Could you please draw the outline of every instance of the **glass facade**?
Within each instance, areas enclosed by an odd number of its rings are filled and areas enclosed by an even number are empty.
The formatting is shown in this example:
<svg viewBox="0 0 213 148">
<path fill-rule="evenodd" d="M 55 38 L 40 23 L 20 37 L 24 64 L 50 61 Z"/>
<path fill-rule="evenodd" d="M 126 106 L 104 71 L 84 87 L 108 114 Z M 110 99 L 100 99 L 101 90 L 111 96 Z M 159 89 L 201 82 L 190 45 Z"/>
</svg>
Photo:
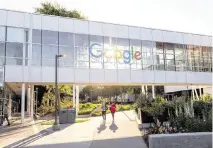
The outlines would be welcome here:
<svg viewBox="0 0 213 148">
<path fill-rule="evenodd" d="M 144 40 L 128 39 L 105 36 L 101 36 L 81 34 L 77 34 L 65 32 L 60 32 L 44 30 L 32 30 L 32 55 L 29 55 L 28 47 L 29 31 L 26 29 L 0 26 L 0 65 L 27 65 L 29 60 L 31 60 L 31 66 L 47 66 L 54 67 L 55 54 L 66 54 L 66 58 L 60 58 L 59 65 L 61 67 L 93 68 L 96 69 L 122 69 L 143 70 L 178 71 L 212 72 L 212 47 L 178 44 L 174 43 L 158 42 Z M 29 56 L 33 58 L 28 59 Z"/>
</svg>

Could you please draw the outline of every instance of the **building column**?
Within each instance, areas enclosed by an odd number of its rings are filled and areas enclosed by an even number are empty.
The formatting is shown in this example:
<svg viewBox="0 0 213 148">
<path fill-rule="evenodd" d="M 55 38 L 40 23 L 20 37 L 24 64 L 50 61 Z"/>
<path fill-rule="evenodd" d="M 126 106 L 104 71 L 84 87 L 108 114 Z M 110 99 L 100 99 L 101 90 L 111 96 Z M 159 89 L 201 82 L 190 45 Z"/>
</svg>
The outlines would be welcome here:
<svg viewBox="0 0 213 148">
<path fill-rule="evenodd" d="M 30 115 L 30 106 L 31 100 L 30 102 L 31 97 L 31 93 L 30 86 L 29 84 L 27 91 L 27 114 Z"/>
<path fill-rule="evenodd" d="M 9 119 L 11 117 L 12 113 L 12 93 L 9 93 L 9 99 L 8 106 L 9 110 L 8 113 Z"/>
<path fill-rule="evenodd" d="M 192 88 L 192 94 L 193 100 L 195 100 L 195 96 L 193 86 Z"/>
<path fill-rule="evenodd" d="M 145 93 L 147 96 L 148 92 L 148 87 L 149 86 L 145 85 Z"/>
<path fill-rule="evenodd" d="M 21 123 L 24 123 L 25 111 L 25 83 L 22 83 L 22 89 L 21 102 Z"/>
<path fill-rule="evenodd" d="M 199 88 L 200 99 L 202 99 L 202 90 L 200 89 L 202 89 L 200 85 Z"/>
<path fill-rule="evenodd" d="M 76 88 L 76 118 L 78 116 L 79 106 L 79 85 L 77 85 Z"/>
<path fill-rule="evenodd" d="M 144 85 L 141 85 L 141 93 L 144 94 Z"/>
<path fill-rule="evenodd" d="M 34 108 L 34 85 L 31 85 L 30 94 L 30 115 L 33 120 Z"/>
<path fill-rule="evenodd" d="M 152 96 L 155 100 L 155 88 L 153 84 L 152 87 Z"/>
<path fill-rule="evenodd" d="M 73 84 L 73 99 L 72 100 L 73 108 L 75 108 L 76 104 L 76 99 L 75 101 L 76 97 L 76 86 L 77 85 Z"/>
</svg>

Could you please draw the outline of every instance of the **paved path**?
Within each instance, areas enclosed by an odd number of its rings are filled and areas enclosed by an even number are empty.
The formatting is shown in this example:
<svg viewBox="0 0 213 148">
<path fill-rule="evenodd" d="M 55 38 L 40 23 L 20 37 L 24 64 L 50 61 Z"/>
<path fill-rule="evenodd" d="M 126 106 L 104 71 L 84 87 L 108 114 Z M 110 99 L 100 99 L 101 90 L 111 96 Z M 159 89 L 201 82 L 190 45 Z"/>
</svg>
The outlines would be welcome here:
<svg viewBox="0 0 213 148">
<path fill-rule="evenodd" d="M 61 130 L 57 132 L 50 133 L 47 135 L 35 141 L 26 146 L 21 147 L 30 148 L 71 148 L 69 147 L 78 148 L 146 148 L 141 136 L 140 132 L 137 128 L 133 111 L 129 111 L 127 112 L 122 112 L 116 113 L 116 118 L 114 124 L 112 121 L 111 115 L 107 115 L 107 120 L 104 124 L 101 117 L 92 118 L 87 122 L 70 125 L 61 125 Z"/>
</svg>

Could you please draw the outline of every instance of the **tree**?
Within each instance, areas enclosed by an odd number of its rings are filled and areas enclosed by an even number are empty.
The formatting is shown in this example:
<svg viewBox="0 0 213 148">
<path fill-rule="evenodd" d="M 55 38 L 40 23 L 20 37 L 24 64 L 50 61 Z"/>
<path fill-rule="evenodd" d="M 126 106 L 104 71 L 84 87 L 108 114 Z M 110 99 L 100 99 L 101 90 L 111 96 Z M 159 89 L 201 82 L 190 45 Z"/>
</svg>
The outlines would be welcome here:
<svg viewBox="0 0 213 148">
<path fill-rule="evenodd" d="M 66 17 L 81 19 L 87 19 L 87 17 L 85 16 L 80 12 L 74 9 L 75 10 L 68 10 L 65 8 L 56 3 L 54 4 L 53 4 L 49 2 L 43 2 L 42 1 L 41 6 L 40 8 L 35 8 L 35 12 L 37 13 L 51 15 Z"/>
</svg>

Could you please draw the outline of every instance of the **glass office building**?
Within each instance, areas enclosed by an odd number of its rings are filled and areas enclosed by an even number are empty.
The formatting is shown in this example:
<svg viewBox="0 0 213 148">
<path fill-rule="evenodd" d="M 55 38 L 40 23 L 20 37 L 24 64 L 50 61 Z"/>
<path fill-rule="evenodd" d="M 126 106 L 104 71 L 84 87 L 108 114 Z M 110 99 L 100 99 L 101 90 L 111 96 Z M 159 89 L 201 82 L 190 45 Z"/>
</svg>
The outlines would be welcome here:
<svg viewBox="0 0 213 148">
<path fill-rule="evenodd" d="M 108 73 L 116 71 L 117 78 L 116 83 L 118 83 L 119 73 L 123 72 L 134 79 L 136 76 L 140 78 L 140 73 L 146 73 L 143 77 L 149 79 L 151 73 L 163 72 L 169 74 L 172 72 L 178 76 L 181 72 L 197 74 L 207 73 L 209 77 L 212 73 L 212 36 L 202 35 L 187 33 L 130 26 L 74 19 L 55 16 L 50 16 L 5 10 L 0 10 L 0 64 L 3 70 L 1 70 L 1 80 L 7 82 L 26 82 L 35 83 L 44 82 L 54 82 L 54 78 L 49 79 L 43 74 L 45 70 L 49 69 L 47 72 L 53 71 L 55 64 L 55 55 L 60 54 L 66 54 L 66 58 L 59 58 L 59 68 L 68 72 L 73 76 L 72 81 L 67 78 L 67 83 L 75 83 L 75 75 L 80 76 L 75 73 L 78 69 L 82 72 L 89 73 L 90 77 L 98 71 L 104 71 L 104 77 L 100 83 L 105 82 L 105 77 Z M 147 83 L 164 83 L 164 81 L 144 81 Z M 17 77 L 10 74 L 14 72 L 17 71 Z M 127 83 L 136 82 L 137 80 L 132 81 L 130 79 Z M 165 84 L 169 82 L 166 80 L 167 76 L 165 76 Z M 92 82 L 88 79 L 85 83 Z M 140 79 L 138 83 L 144 83 Z M 154 80 L 158 76 L 153 76 Z M 80 82 L 84 84 L 84 79 Z M 99 82 L 98 79 L 95 83 Z M 71 68 L 73 71 L 69 71 Z M 110 80 L 108 82 L 114 82 Z"/>
<path fill-rule="evenodd" d="M 66 54 L 66 57 L 59 58 L 58 73 L 58 82 L 61 84 L 72 84 L 75 90 L 73 95 L 77 105 L 79 101 L 79 85 L 134 85 L 143 86 L 152 85 L 152 91 L 155 85 L 174 86 L 178 85 L 187 86 L 203 85 L 212 86 L 212 36 L 187 33 L 124 25 L 67 18 L 6 10 L 0 10 L 0 82 L 9 92 L 3 96 L 5 100 L 11 100 L 12 94 L 21 95 L 21 116 L 22 122 L 24 121 L 25 103 L 25 95 L 26 97 L 27 111 L 33 118 L 34 85 L 39 85 L 54 84 L 55 80 L 55 56 L 61 54 Z"/>
</svg>

